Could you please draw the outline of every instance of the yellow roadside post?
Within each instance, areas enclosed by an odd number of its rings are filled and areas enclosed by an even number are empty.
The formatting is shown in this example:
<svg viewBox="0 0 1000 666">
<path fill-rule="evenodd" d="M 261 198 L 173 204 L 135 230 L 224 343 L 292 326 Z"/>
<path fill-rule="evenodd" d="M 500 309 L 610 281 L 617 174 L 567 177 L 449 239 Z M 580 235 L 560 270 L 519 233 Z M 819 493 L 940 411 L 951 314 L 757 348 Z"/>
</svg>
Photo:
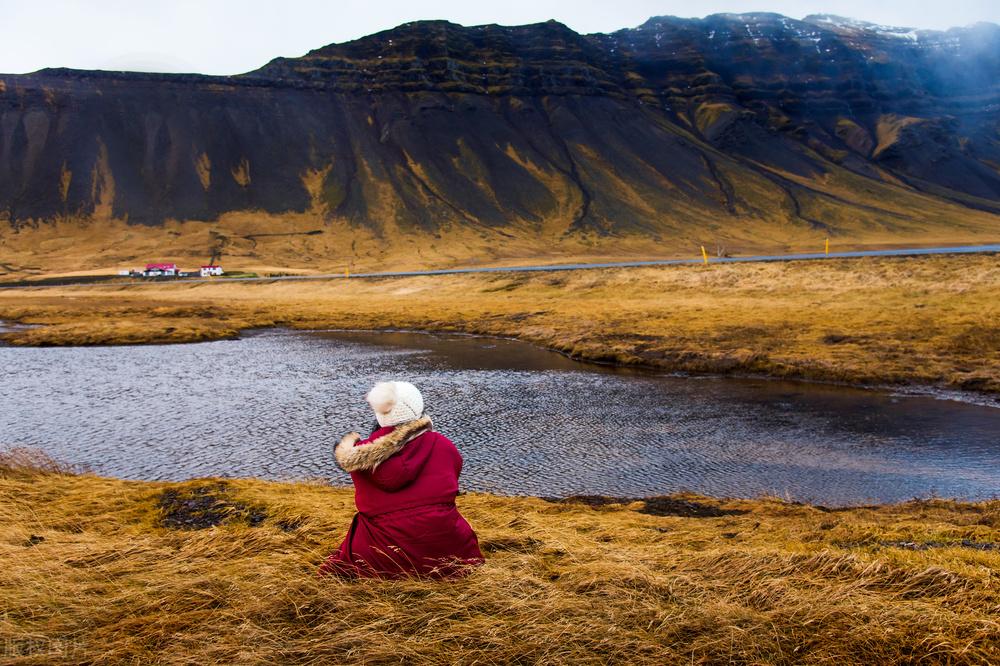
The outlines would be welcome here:
<svg viewBox="0 0 1000 666">
<path fill-rule="evenodd" d="M 703 257 L 703 261 L 706 266 L 709 262 L 708 256 L 706 250 L 704 246 L 701 246 L 701 250 Z"/>
<path fill-rule="evenodd" d="M 826 238 L 825 243 L 825 255 L 829 257 L 829 238 Z"/>
</svg>

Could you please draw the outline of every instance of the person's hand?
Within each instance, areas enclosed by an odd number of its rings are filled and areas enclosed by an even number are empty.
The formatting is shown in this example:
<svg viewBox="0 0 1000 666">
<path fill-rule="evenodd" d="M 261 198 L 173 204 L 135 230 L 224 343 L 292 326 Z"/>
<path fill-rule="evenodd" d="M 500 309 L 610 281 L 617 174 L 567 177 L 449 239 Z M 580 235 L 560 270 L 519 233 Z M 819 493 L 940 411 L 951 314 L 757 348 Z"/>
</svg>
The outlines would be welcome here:
<svg viewBox="0 0 1000 666">
<path fill-rule="evenodd" d="M 352 432 L 343 436 L 339 443 L 333 449 L 334 456 L 336 459 L 336 452 L 338 448 L 342 448 L 353 447 L 355 443 L 361 440 L 362 436 L 356 432 Z"/>
<path fill-rule="evenodd" d="M 333 452 L 334 458 L 340 468 L 345 468 L 342 459 L 350 458 L 351 451 L 356 443 L 362 439 L 361 435 L 355 431 L 343 436 L 339 443 L 334 447 Z"/>
</svg>

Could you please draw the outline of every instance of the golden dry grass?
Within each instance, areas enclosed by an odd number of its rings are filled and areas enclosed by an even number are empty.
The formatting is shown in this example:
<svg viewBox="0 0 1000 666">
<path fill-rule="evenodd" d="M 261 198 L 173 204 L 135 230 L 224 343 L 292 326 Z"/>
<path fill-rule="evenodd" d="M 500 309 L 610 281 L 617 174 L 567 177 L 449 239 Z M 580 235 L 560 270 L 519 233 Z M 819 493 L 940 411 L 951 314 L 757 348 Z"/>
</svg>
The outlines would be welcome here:
<svg viewBox="0 0 1000 666">
<path fill-rule="evenodd" d="M 577 271 L 545 274 L 458 275 L 390 279 L 306 282 L 116 285 L 46 289 L 0 290 L 0 318 L 44 325 L 4 336 L 14 344 L 57 345 L 187 342 L 237 336 L 242 329 L 257 327 L 444 330 L 515 337 L 587 360 L 696 372 L 760 374 L 857 383 L 920 383 L 993 392 L 1000 391 L 1000 257 L 977 255 Z"/>
<path fill-rule="evenodd" d="M 95 663 L 236 664 L 277 663 L 497 663 L 670 664 L 674 663 L 987 664 L 1000 662 L 1000 552 L 981 545 L 1000 543 L 1000 501 L 964 504 L 941 500 L 834 511 L 771 499 L 718 501 L 694 496 L 675 497 L 660 506 L 714 508 L 713 518 L 647 514 L 643 502 L 598 506 L 476 494 L 460 496 L 460 508 L 477 530 L 489 561 L 465 580 L 446 583 L 419 580 L 347 582 L 314 578 L 315 568 L 339 541 L 353 511 L 351 490 L 314 483 L 272 483 L 254 480 L 198 480 L 181 483 L 134 482 L 71 474 L 34 456 L 7 453 L 0 462 L 0 660 L 9 664 Z M 207 529 L 172 529 L 161 505 L 164 493 L 184 498 L 212 494 L 228 507 L 230 517 Z"/>
</svg>

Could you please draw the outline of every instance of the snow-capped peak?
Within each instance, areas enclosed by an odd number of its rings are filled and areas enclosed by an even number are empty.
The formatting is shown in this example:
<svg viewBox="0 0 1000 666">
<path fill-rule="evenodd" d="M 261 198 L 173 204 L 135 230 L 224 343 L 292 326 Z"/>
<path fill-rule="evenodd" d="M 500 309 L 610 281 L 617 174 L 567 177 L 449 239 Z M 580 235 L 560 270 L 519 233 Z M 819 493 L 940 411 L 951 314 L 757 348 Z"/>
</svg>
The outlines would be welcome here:
<svg viewBox="0 0 1000 666">
<path fill-rule="evenodd" d="M 870 32 L 885 36 L 918 41 L 923 31 L 909 27 L 887 26 L 830 14 L 815 14 L 804 17 L 803 21 L 812 23 L 826 27 L 849 30 Z"/>
</svg>

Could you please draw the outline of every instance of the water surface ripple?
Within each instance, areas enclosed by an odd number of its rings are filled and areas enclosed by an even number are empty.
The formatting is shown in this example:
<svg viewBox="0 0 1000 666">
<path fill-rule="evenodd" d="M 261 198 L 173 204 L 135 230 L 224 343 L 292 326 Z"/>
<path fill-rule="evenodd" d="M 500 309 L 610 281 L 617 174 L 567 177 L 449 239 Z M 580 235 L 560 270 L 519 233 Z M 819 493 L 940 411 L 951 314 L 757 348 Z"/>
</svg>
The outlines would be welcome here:
<svg viewBox="0 0 1000 666">
<path fill-rule="evenodd" d="M 268 331 L 252 333 L 240 340 L 185 345 L 72 348 L 0 348 L 0 445 L 34 445 L 65 461 L 84 464 L 101 474 L 140 479 L 171 480 L 214 475 L 349 480 L 334 465 L 330 449 L 344 431 L 368 428 L 373 420 L 362 397 L 376 379 L 408 379 L 421 387 L 436 427 L 454 440 L 467 460 L 461 483 L 466 490 L 539 495 L 601 494 L 643 496 L 687 489 L 718 496 L 754 496 L 764 493 L 828 504 L 896 501 L 932 495 L 980 500 L 1000 494 L 1000 408 L 820 385 L 764 380 L 677 377 L 585 365 L 523 343 L 462 336 L 435 336 L 407 333 L 305 333 Z"/>
</svg>

